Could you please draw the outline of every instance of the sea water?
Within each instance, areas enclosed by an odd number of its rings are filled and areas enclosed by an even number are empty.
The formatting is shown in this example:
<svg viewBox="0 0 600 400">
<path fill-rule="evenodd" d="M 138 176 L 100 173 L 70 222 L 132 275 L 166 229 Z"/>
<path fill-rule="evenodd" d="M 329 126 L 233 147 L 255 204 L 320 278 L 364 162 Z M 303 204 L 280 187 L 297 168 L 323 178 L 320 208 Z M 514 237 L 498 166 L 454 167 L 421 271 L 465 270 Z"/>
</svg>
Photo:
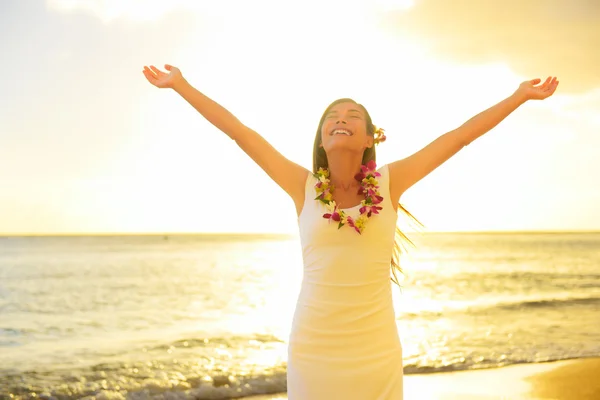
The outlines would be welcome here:
<svg viewBox="0 0 600 400">
<path fill-rule="evenodd" d="M 297 236 L 255 235 L 150 235 L 146 236 L 80 236 L 0 237 L 0 399 L 33 397 L 67 399 L 95 396 L 102 398 L 173 398 L 222 399 L 285 391 L 286 342 L 302 277 L 301 249 Z M 406 374 L 499 367 L 503 365 L 600 356 L 600 233 L 468 233 L 440 234 L 427 233 L 411 236 L 415 244 L 402 259 L 401 290 L 394 285 L 394 298 Z"/>
</svg>

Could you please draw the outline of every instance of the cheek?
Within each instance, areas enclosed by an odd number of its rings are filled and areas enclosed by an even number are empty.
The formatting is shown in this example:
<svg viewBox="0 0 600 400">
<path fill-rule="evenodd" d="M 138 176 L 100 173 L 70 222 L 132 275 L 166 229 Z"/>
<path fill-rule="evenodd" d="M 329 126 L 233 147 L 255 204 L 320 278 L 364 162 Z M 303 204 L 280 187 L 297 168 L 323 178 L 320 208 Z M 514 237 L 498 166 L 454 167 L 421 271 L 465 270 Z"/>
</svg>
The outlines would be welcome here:
<svg viewBox="0 0 600 400">
<path fill-rule="evenodd" d="M 361 121 L 357 120 L 352 124 L 353 126 L 354 132 L 358 134 L 358 135 L 365 136 L 367 135 L 367 130 L 364 121 Z"/>
<path fill-rule="evenodd" d="M 321 133 L 321 142 L 320 147 L 323 148 L 324 148 L 327 142 L 328 138 L 323 132 L 322 130 Z"/>
<path fill-rule="evenodd" d="M 328 131 L 329 133 L 330 128 L 327 123 L 324 123 L 321 129 L 320 133 L 321 137 L 321 141 L 322 143 L 328 140 L 329 136 L 327 133 Z"/>
</svg>

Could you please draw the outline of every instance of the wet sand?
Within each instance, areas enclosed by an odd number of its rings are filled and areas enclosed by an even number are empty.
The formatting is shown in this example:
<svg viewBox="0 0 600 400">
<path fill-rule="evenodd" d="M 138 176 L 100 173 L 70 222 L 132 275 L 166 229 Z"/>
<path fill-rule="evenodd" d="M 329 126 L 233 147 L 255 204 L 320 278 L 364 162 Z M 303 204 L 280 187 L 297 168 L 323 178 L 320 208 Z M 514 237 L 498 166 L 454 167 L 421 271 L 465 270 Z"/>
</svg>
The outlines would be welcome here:
<svg viewBox="0 0 600 400">
<path fill-rule="evenodd" d="M 443 373 L 406 375 L 404 400 L 497 400 L 503 399 L 520 400 L 600 400 L 600 358 L 589 358 L 545 363 L 516 365 L 492 369 Z M 286 393 L 275 395 L 253 396 L 244 400 L 283 400 L 287 399 Z"/>
<path fill-rule="evenodd" d="M 576 399 L 580 400 L 595 399 L 600 399 L 600 358 L 587 358 L 557 363 L 557 368 L 551 370 L 544 373 L 526 378 L 533 386 L 533 394 L 542 399 L 562 399 L 567 400 Z"/>
</svg>

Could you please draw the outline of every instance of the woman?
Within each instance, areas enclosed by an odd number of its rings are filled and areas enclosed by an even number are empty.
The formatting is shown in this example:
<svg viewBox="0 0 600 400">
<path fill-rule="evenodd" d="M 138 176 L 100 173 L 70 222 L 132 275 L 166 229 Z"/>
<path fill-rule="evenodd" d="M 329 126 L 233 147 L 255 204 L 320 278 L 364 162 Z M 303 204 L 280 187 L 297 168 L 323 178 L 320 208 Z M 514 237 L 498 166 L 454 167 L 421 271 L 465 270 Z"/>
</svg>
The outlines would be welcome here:
<svg viewBox="0 0 600 400">
<path fill-rule="evenodd" d="M 375 127 L 366 109 L 350 99 L 341 99 L 334 102 L 324 111 L 316 133 L 313 157 L 313 173 L 285 158 L 257 133 L 244 125 L 224 108 L 192 87 L 183 77 L 179 69 L 165 64 L 168 74 L 153 66 L 145 67 L 143 72 L 148 81 L 156 87 L 174 89 L 210 122 L 234 140 L 293 200 L 297 211 L 304 263 L 303 280 L 294 315 L 288 350 L 288 399 L 293 400 L 320 400 L 343 399 L 348 400 L 403 399 L 402 350 L 395 321 L 390 281 L 390 261 L 392 257 L 392 273 L 398 266 L 394 253 L 398 201 L 405 191 L 471 142 L 491 129 L 527 100 L 548 98 L 556 89 L 559 81 L 550 77 L 543 83 L 538 79 L 523 82 L 511 96 L 471 119 L 458 128 L 441 136 L 413 155 L 376 169 L 374 145 L 386 139 L 382 130 Z"/>
</svg>

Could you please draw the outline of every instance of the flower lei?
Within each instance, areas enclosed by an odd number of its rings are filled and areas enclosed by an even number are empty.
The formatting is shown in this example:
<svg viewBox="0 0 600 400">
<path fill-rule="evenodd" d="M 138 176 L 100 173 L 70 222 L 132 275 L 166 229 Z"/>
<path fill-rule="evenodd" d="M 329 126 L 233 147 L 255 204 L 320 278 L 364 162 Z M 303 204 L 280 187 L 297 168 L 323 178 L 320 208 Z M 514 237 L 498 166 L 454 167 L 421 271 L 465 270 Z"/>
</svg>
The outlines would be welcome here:
<svg viewBox="0 0 600 400">
<path fill-rule="evenodd" d="M 315 189 L 317 193 L 315 200 L 319 200 L 325 204 L 329 212 L 326 213 L 322 216 L 330 221 L 338 222 L 338 229 L 347 224 L 350 227 L 354 228 L 357 233 L 361 234 L 369 218 L 374 214 L 378 214 L 382 208 L 379 204 L 384 200 L 378 191 L 379 187 L 377 178 L 382 175 L 376 171 L 376 162 L 372 160 L 366 164 L 361 166 L 361 172 L 355 175 L 355 179 L 361 183 L 361 187 L 357 193 L 365 195 L 365 199 L 361 201 L 360 215 L 356 218 L 353 218 L 340 209 L 334 200 L 332 195 L 334 188 L 329 179 L 329 169 L 320 168 L 314 176 L 319 180 L 315 185 Z"/>
</svg>

